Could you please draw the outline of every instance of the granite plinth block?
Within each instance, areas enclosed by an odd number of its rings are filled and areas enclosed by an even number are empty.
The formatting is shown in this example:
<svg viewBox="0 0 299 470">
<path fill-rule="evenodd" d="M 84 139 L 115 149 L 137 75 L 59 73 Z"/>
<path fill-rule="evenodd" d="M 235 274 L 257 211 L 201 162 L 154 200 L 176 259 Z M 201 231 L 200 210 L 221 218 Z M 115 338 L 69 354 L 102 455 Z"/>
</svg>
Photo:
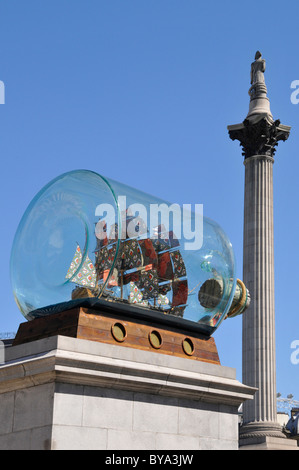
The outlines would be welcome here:
<svg viewBox="0 0 299 470">
<path fill-rule="evenodd" d="M 234 369 L 222 366 L 102 343 L 60 336 L 55 336 L 6 349 L 5 363 L 0 367 L 0 449 L 14 450 L 21 449 L 35 450 L 44 449 L 82 449 L 86 450 L 155 449 L 238 449 L 238 408 L 245 400 L 252 399 L 255 389 L 245 386 L 236 380 Z"/>
</svg>

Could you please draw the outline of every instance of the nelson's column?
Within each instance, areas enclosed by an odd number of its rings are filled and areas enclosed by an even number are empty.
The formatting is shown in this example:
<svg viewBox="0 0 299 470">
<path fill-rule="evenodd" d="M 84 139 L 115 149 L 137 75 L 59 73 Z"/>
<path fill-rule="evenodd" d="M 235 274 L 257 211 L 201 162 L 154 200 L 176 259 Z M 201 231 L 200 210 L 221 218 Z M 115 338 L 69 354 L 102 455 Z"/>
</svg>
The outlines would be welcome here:
<svg viewBox="0 0 299 470">
<path fill-rule="evenodd" d="M 274 289 L 273 213 L 273 172 L 274 154 L 279 141 L 288 139 L 290 127 L 281 124 L 279 120 L 274 120 L 272 116 L 264 78 L 265 62 L 258 50 L 251 66 L 251 86 L 249 90 L 250 101 L 248 114 L 242 123 L 228 126 L 229 135 L 232 140 L 238 140 L 243 149 L 245 172 L 244 213 L 243 278 L 251 296 L 251 305 L 243 316 L 242 365 L 243 383 L 258 388 L 254 399 L 243 403 L 243 424 L 240 430 L 240 446 L 250 446 L 261 445 L 266 448 L 292 444 L 284 436 L 277 421 L 276 394 L 275 324 Z"/>
</svg>

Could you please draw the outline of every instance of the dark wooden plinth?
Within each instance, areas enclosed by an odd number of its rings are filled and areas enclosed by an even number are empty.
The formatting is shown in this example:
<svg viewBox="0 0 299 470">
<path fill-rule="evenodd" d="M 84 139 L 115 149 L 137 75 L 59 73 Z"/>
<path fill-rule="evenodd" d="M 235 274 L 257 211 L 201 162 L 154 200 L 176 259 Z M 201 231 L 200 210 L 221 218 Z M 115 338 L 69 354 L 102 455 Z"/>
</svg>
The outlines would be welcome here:
<svg viewBox="0 0 299 470">
<path fill-rule="evenodd" d="M 50 315 L 20 324 L 13 346 L 52 336 L 59 335 L 113 344 L 175 356 L 212 363 L 220 365 L 219 358 L 214 338 L 198 334 L 193 335 L 189 332 L 179 331 L 173 328 L 169 328 L 140 321 L 129 321 L 116 315 L 100 312 L 89 308 L 77 307 L 70 310 Z"/>
</svg>

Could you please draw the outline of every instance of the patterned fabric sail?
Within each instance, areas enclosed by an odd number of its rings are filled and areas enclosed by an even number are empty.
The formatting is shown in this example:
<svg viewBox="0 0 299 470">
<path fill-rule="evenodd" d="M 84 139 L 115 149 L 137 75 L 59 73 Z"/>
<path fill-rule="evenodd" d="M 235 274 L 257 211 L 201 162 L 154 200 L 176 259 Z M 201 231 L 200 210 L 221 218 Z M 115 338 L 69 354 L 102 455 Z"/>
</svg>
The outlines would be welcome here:
<svg viewBox="0 0 299 470">
<path fill-rule="evenodd" d="M 135 283 L 131 281 L 129 284 L 130 284 L 130 288 L 129 301 L 131 303 L 139 304 L 144 306 L 148 306 L 148 301 L 143 299 L 145 298 L 144 297 L 142 291 L 137 287 Z M 158 305 L 165 306 L 169 304 L 169 300 L 166 295 L 159 294 L 158 297 L 158 302 L 157 300 Z"/>
<path fill-rule="evenodd" d="M 96 271 L 89 257 L 87 256 L 81 268 L 77 273 L 78 268 L 82 262 L 82 254 L 81 249 L 78 244 L 72 261 L 68 271 L 66 275 L 66 279 L 70 279 L 70 281 L 74 283 L 82 286 L 94 288 L 96 285 Z"/>
<path fill-rule="evenodd" d="M 143 299 L 143 295 L 141 291 L 138 288 L 135 283 L 131 281 L 130 283 L 130 287 L 129 302 L 132 303 L 137 303 L 141 305 L 146 306 L 148 305 L 148 302 L 144 300 Z"/>
<path fill-rule="evenodd" d="M 123 300 L 127 300 L 131 303 L 147 306 L 151 308 L 157 308 L 167 314 L 182 316 L 187 305 L 188 291 L 187 273 L 184 261 L 178 248 L 180 244 L 173 231 L 167 232 L 163 224 L 155 227 L 154 232 L 155 237 L 151 239 L 143 236 L 145 232 L 143 219 L 139 218 L 137 224 L 134 218 L 134 222 L 138 229 L 136 236 L 131 238 L 126 232 L 127 239 L 120 240 L 119 251 L 116 250 L 116 242 L 118 235 L 118 226 L 115 222 L 107 232 L 107 223 L 102 219 L 97 225 L 97 234 L 100 233 L 104 243 L 98 243 L 95 252 L 95 267 L 97 275 L 97 280 L 101 286 L 109 274 L 108 283 L 105 288 L 107 294 Z M 133 217 L 127 213 L 122 215 L 127 225 L 133 221 Z M 114 263 L 113 275 L 109 272 Z M 109 238 L 105 237 L 109 230 Z"/>
</svg>

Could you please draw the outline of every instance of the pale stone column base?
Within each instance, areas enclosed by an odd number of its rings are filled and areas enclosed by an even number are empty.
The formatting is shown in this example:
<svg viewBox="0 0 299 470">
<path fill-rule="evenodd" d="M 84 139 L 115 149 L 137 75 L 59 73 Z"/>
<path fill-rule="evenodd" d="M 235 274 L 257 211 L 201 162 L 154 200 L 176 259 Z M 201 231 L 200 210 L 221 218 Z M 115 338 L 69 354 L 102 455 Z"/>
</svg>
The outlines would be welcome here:
<svg viewBox="0 0 299 470">
<path fill-rule="evenodd" d="M 274 437 L 266 436 L 262 436 L 253 438 L 243 439 L 240 442 L 240 450 L 299 450 L 299 448 L 296 441 L 291 439 Z"/>
<path fill-rule="evenodd" d="M 277 423 L 268 422 L 257 422 L 247 423 L 240 427 L 239 434 L 239 442 L 240 450 L 299 450 L 297 446 L 297 441 L 287 438 L 282 431 L 282 427 Z"/>
</svg>

